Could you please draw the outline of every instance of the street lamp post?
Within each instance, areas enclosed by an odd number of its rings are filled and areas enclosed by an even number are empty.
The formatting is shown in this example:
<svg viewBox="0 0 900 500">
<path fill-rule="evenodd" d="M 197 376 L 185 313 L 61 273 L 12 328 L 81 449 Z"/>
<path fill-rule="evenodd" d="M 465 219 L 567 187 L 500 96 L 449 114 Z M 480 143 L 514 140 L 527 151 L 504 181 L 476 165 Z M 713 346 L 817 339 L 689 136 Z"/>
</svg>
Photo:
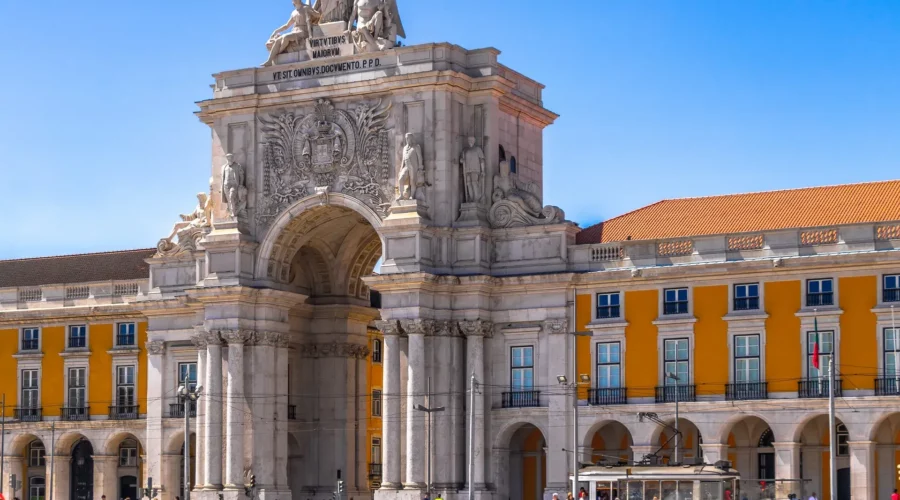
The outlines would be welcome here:
<svg viewBox="0 0 900 500">
<path fill-rule="evenodd" d="M 666 378 L 674 381 L 675 383 L 674 389 L 675 399 L 675 424 L 674 422 L 675 434 L 674 463 L 679 464 L 679 444 L 680 439 L 679 424 L 679 390 L 678 383 L 680 380 L 676 373 L 666 372 Z"/>
<path fill-rule="evenodd" d="M 432 474 L 432 440 L 433 434 L 432 430 L 433 422 L 432 414 L 438 412 L 442 412 L 446 409 L 443 407 L 430 408 L 431 388 L 431 377 L 429 377 L 427 383 L 428 383 L 426 401 L 427 407 L 420 404 L 415 406 L 415 410 L 425 412 L 428 420 L 427 425 L 427 434 L 426 438 L 427 444 L 427 455 L 426 495 L 430 500 L 431 496 Z"/>
<path fill-rule="evenodd" d="M 574 381 L 569 385 L 568 379 L 565 375 L 561 375 L 556 377 L 560 385 L 567 386 L 572 385 L 574 402 L 573 405 L 573 440 L 572 444 L 573 466 L 572 492 L 573 496 L 577 498 L 578 492 L 578 473 L 579 469 L 578 448 L 578 390 L 579 382 Z M 590 384 L 590 379 L 589 375 L 581 374 L 579 378 L 582 384 Z M 577 332 L 575 335 L 579 335 Z"/>
<path fill-rule="evenodd" d="M 202 391 L 202 386 L 198 386 L 192 389 L 187 384 L 178 387 L 178 394 L 182 401 L 184 414 L 184 436 L 183 465 L 184 469 L 183 496 L 184 500 L 190 500 L 190 403 L 196 403 Z"/>
</svg>

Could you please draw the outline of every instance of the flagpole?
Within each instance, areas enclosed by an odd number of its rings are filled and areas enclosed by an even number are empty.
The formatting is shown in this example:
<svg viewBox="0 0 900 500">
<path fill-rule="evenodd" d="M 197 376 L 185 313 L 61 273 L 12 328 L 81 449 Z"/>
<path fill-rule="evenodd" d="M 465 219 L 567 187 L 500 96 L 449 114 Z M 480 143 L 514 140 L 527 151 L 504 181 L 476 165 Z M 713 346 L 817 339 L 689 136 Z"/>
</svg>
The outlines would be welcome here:
<svg viewBox="0 0 900 500">
<path fill-rule="evenodd" d="M 836 450 L 837 446 L 834 390 L 835 384 L 835 363 L 834 354 L 832 354 L 829 363 L 829 421 L 830 437 L 829 441 L 830 479 L 830 496 L 831 500 L 837 500 L 837 483 Z"/>
</svg>

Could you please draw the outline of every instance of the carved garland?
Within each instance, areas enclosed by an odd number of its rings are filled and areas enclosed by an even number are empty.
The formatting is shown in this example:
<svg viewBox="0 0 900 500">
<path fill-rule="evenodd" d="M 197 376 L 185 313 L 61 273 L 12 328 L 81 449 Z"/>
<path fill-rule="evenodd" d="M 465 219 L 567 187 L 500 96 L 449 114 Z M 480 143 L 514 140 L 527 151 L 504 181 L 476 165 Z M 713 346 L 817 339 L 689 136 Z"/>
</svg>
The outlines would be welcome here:
<svg viewBox="0 0 900 500">
<path fill-rule="evenodd" d="M 318 359 L 319 358 L 343 358 L 366 359 L 369 354 L 369 348 L 365 345 L 349 343 L 345 343 L 331 342 L 333 343 L 311 344 L 303 344 L 299 346 L 298 351 L 301 357 Z"/>
</svg>

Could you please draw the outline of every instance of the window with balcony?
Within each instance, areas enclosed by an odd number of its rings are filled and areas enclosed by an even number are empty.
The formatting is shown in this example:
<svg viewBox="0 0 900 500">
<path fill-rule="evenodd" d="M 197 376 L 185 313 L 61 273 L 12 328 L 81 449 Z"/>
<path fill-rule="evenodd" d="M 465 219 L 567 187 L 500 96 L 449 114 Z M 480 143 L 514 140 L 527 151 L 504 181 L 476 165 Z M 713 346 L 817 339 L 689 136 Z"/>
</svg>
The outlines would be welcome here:
<svg viewBox="0 0 900 500">
<path fill-rule="evenodd" d="M 677 375 L 678 381 L 665 376 L 665 385 L 681 385 L 685 385 L 689 384 L 689 370 L 690 362 L 689 339 L 685 338 L 678 339 L 666 339 L 664 343 L 664 374 L 672 373 Z"/>
<path fill-rule="evenodd" d="M 688 288 L 677 288 L 675 289 L 664 289 L 664 314 L 668 315 L 681 314 L 688 314 Z"/>
<path fill-rule="evenodd" d="M 597 319 L 601 319 L 620 318 L 620 293 L 615 292 L 613 293 L 598 293 L 597 296 L 596 315 Z"/>
<path fill-rule="evenodd" d="M 760 381 L 760 335 L 741 335 L 734 337 L 734 379 L 736 383 L 754 383 Z"/>
<path fill-rule="evenodd" d="M 373 340 L 372 357 L 372 363 L 382 363 L 382 341 L 378 339 Z"/>
<path fill-rule="evenodd" d="M 758 310 L 760 306 L 759 295 L 759 283 L 753 283 L 751 284 L 740 284 L 734 285 L 734 301 L 733 308 L 735 311 Z"/>
<path fill-rule="evenodd" d="M 382 390 L 372 390 L 372 416 L 378 417 L 382 416 Z"/>
<path fill-rule="evenodd" d="M 371 445 L 371 459 L 372 463 L 380 464 L 382 460 L 381 437 L 373 437 Z"/>
<path fill-rule="evenodd" d="M 821 377 L 827 377 L 828 371 L 828 364 L 832 358 L 834 346 L 834 331 L 820 331 L 818 332 L 808 332 L 807 359 L 807 373 L 809 379 L 817 379 Z M 817 369 L 814 362 L 815 358 L 815 347 L 817 337 L 819 342 L 818 353 L 818 367 Z"/>
<path fill-rule="evenodd" d="M 539 392 L 534 390 L 534 350 L 533 346 L 520 346 L 511 348 L 510 375 L 510 391 L 502 394 L 502 404 L 504 408 L 531 407 L 539 406 Z"/>
<path fill-rule="evenodd" d="M 136 346 L 136 327 L 135 323 L 119 323 L 117 326 L 116 345 L 122 347 L 132 347 Z"/>
<path fill-rule="evenodd" d="M 885 275 L 883 278 L 883 302 L 900 302 L 900 275 Z"/>
<path fill-rule="evenodd" d="M 807 281 L 807 286 L 806 303 L 807 307 L 813 307 L 830 306 L 834 304 L 834 300 L 833 279 L 815 279 Z"/>
<path fill-rule="evenodd" d="M 178 387 L 186 385 L 191 392 L 197 388 L 197 362 L 185 362 L 178 364 Z"/>
<path fill-rule="evenodd" d="M 135 392 L 135 366 L 131 365 L 116 367 L 116 397 L 115 406 L 111 408 L 111 418 L 120 419 L 134 419 L 138 417 Z"/>
<path fill-rule="evenodd" d="M 890 395 L 900 395 L 900 328 L 885 328 L 883 331 L 883 374 L 875 380 L 875 393 L 877 396 Z"/>
<path fill-rule="evenodd" d="M 621 371 L 620 364 L 620 342 L 598 343 L 597 348 L 596 387 L 599 389 L 619 388 Z"/>
<path fill-rule="evenodd" d="M 86 405 L 86 368 L 82 367 L 70 368 L 68 371 L 68 401 L 67 403 L 69 408 L 84 408 Z"/>
<path fill-rule="evenodd" d="M 22 351 L 37 351 L 40 347 L 40 328 L 22 328 L 22 342 L 21 347 Z"/>
<path fill-rule="evenodd" d="M 36 369 L 26 369 L 21 372 L 22 377 L 21 382 L 22 382 L 21 405 L 22 408 L 37 408 L 39 405 L 39 371 Z"/>
<path fill-rule="evenodd" d="M 87 329 L 85 325 L 74 325 L 69 327 L 68 344 L 68 348 L 72 349 L 85 348 L 86 346 L 86 333 Z"/>
</svg>

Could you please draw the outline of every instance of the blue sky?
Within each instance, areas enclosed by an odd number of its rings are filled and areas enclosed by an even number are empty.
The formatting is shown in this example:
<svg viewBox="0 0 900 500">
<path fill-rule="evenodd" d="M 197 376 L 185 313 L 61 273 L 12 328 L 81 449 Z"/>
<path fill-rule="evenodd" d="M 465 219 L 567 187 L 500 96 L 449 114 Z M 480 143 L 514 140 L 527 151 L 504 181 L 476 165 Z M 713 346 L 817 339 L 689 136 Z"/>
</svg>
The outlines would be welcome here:
<svg viewBox="0 0 900 500">
<path fill-rule="evenodd" d="M 492 46 L 502 50 L 501 62 L 547 85 L 544 105 L 562 117 L 544 133 L 545 202 L 564 207 L 568 217 L 584 226 L 664 198 L 693 196 L 900 178 L 900 2 L 893 0 L 842 1 L 744 0 L 606 0 L 561 2 L 397 0 L 410 44 L 446 40 L 468 48 Z M 264 42 L 271 31 L 286 20 L 291 8 L 289 0 L 158 0 L 153 2 L 28 0 L 0 0 L 0 214 L 0 259 L 150 247 L 194 204 L 194 193 L 205 190 L 210 173 L 210 131 L 193 116 L 198 101 L 210 96 L 211 73 L 259 64 L 265 59 Z"/>
</svg>

